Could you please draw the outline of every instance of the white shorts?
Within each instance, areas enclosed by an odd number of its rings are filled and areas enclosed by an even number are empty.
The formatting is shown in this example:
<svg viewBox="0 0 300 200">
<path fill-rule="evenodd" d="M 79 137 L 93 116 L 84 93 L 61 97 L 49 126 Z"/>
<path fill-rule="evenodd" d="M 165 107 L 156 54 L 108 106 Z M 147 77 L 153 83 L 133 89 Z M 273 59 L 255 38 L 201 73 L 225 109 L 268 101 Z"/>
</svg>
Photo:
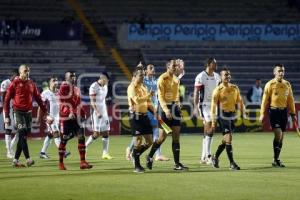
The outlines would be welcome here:
<svg viewBox="0 0 300 200">
<path fill-rule="evenodd" d="M 202 104 L 202 109 L 199 108 L 199 111 L 202 117 L 205 122 L 210 122 L 212 121 L 211 112 L 211 105 L 209 104 Z"/>
<path fill-rule="evenodd" d="M 11 122 L 9 126 L 6 124 L 4 124 L 4 129 L 6 130 L 7 129 L 16 131 L 14 130 L 16 130 L 15 125 L 16 123 L 14 117 L 12 108 L 11 107 L 9 115 Z M 3 110 L 3 121 L 5 118 L 5 113 Z"/>
<path fill-rule="evenodd" d="M 47 131 L 51 133 L 58 132 L 59 132 L 59 119 L 54 119 L 53 123 L 51 124 L 46 123 L 47 125 Z"/>
<path fill-rule="evenodd" d="M 98 118 L 95 112 L 93 112 L 92 117 L 92 123 L 93 131 L 96 132 L 101 132 L 110 131 L 110 123 L 108 115 L 104 115 L 100 118 Z"/>
</svg>

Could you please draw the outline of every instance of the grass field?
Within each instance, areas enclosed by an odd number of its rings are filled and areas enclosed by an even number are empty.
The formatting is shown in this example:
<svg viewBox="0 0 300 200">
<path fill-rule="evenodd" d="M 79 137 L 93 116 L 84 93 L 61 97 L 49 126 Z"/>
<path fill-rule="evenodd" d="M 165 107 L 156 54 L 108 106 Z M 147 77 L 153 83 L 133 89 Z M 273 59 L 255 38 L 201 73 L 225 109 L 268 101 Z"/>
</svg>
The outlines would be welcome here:
<svg viewBox="0 0 300 200">
<path fill-rule="evenodd" d="M 1 140 L 0 177 L 0 200 L 17 199 L 42 199 L 71 200 L 80 199 L 119 200 L 168 199 L 172 200 L 183 199 L 216 199 L 245 200 L 250 199 L 299 200 L 300 176 L 300 139 L 293 133 L 288 134 L 285 139 L 281 157 L 287 167 L 280 169 L 271 167 L 272 155 L 272 134 L 257 133 L 235 134 L 233 146 L 235 160 L 241 166 L 242 171 L 230 171 L 226 153 L 224 150 L 220 160 L 220 169 L 215 169 L 210 166 L 199 164 L 199 156 L 203 137 L 192 135 L 183 135 L 181 139 L 181 161 L 191 168 L 186 172 L 173 171 L 173 162 L 155 162 L 152 172 L 148 170 L 143 174 L 133 174 L 133 167 L 131 162 L 126 161 L 124 156 L 125 148 L 131 139 L 129 136 L 112 136 L 110 142 L 110 152 L 114 156 L 113 160 L 105 161 L 100 158 L 101 139 L 91 145 L 88 151 L 88 161 L 95 166 L 90 170 L 80 170 L 76 140 L 72 140 L 68 146 L 73 155 L 65 161 L 68 171 L 59 171 L 57 167 L 57 151 L 53 142 L 49 149 L 50 160 L 44 160 L 37 158 L 42 144 L 42 140 L 33 140 L 29 142 L 31 155 L 37 164 L 30 168 L 16 169 L 11 167 L 10 160 L 5 158 L 4 142 Z M 170 137 L 163 146 L 163 153 L 172 158 Z M 222 135 L 215 135 L 213 149 L 215 151 Z M 145 164 L 145 159 L 142 155 L 142 163 Z"/>
</svg>

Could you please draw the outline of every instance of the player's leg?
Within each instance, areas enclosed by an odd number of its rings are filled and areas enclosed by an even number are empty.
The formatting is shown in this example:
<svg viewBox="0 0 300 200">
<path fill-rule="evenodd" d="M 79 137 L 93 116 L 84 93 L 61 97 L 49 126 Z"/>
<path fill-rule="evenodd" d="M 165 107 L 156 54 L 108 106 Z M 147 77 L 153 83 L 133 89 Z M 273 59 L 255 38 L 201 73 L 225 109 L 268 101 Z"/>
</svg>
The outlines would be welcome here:
<svg viewBox="0 0 300 200">
<path fill-rule="evenodd" d="M 40 152 L 40 158 L 44 159 L 48 159 L 50 158 L 46 153 L 48 148 L 51 143 L 51 141 L 53 137 L 53 135 L 49 132 L 48 131 L 47 135 L 44 140 L 42 148 Z"/>
<path fill-rule="evenodd" d="M 85 156 L 86 154 L 85 137 L 85 127 L 80 127 L 76 120 L 72 120 L 72 122 L 71 122 L 73 126 L 73 131 L 78 137 L 78 150 L 80 157 L 80 169 L 89 169 L 93 167 L 93 165 L 89 164 L 86 160 Z"/>
<path fill-rule="evenodd" d="M 93 134 L 90 135 L 87 140 L 85 144 L 86 146 L 87 147 L 95 141 L 100 135 L 101 124 L 101 120 L 100 118 L 96 116 L 95 112 L 94 111 L 91 117 L 92 123 Z"/>
<path fill-rule="evenodd" d="M 106 159 L 110 160 L 114 158 L 109 154 L 109 136 L 110 126 L 109 119 L 108 115 L 103 115 L 101 119 L 101 129 L 100 129 L 102 137 L 102 159 Z"/>
<path fill-rule="evenodd" d="M 140 150 L 142 142 L 142 137 L 141 135 L 137 135 L 133 137 L 134 139 L 134 146 L 133 151 L 134 165 L 135 169 L 134 172 L 139 173 L 143 173 L 145 171 L 143 167 L 141 166 L 140 161 L 140 157 L 141 153 Z"/>
<path fill-rule="evenodd" d="M 7 152 L 7 158 L 13 158 L 13 156 L 14 156 L 12 151 L 11 150 L 11 145 L 12 137 L 11 139 L 12 131 L 13 130 L 6 128 L 5 131 L 5 141 Z"/>
<path fill-rule="evenodd" d="M 66 147 L 68 140 L 72 138 L 73 137 L 72 130 L 72 125 L 70 122 L 70 120 L 62 120 L 60 123 L 60 131 L 61 129 L 60 136 L 60 142 L 58 150 L 59 158 L 59 169 L 62 170 L 66 170 L 66 168 L 64 164 L 64 159 L 66 151 Z"/>
</svg>

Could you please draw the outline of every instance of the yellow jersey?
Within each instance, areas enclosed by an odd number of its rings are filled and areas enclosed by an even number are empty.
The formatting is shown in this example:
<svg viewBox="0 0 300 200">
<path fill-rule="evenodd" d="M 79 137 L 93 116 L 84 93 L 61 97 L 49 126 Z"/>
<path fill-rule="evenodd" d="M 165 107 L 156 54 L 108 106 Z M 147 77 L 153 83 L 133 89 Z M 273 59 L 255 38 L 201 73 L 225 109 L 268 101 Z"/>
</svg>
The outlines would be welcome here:
<svg viewBox="0 0 300 200">
<path fill-rule="evenodd" d="M 235 112 L 238 105 L 240 109 L 242 113 L 243 113 L 245 109 L 243 101 L 240 94 L 239 88 L 235 85 L 230 83 L 226 86 L 222 83 L 220 85 L 215 88 L 212 95 L 211 110 L 211 115 L 214 123 L 216 120 L 216 116 L 217 112 L 216 110 L 217 106 L 219 107 L 221 111 L 228 112 Z"/>
<path fill-rule="evenodd" d="M 151 94 L 149 94 L 147 88 L 142 84 L 136 84 L 135 82 L 131 82 L 127 89 L 128 102 L 129 106 L 129 110 L 132 111 L 139 113 L 147 113 L 148 109 L 148 106 L 152 105 L 151 98 Z"/>
<path fill-rule="evenodd" d="M 162 108 L 164 112 L 170 112 L 168 108 L 167 109 L 167 105 L 172 103 L 174 102 L 177 104 L 179 104 L 179 82 L 178 78 L 174 75 L 171 76 L 166 72 L 159 77 L 157 82 L 158 92 L 158 98 L 160 105 Z"/>
<path fill-rule="evenodd" d="M 274 78 L 274 79 L 270 80 L 265 86 L 262 101 L 261 109 L 260 111 L 261 115 L 263 115 L 268 107 L 281 108 L 288 108 L 291 114 L 295 114 L 295 107 L 293 94 L 291 84 L 287 81 L 283 79 L 279 81 Z"/>
</svg>

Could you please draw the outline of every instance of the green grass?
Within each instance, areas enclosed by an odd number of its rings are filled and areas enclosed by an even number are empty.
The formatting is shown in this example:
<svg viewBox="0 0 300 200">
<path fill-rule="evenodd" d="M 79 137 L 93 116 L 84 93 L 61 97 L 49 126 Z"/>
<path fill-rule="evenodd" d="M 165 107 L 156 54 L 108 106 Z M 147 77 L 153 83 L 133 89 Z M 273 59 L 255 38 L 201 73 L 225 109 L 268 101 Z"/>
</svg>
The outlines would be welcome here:
<svg viewBox="0 0 300 200">
<path fill-rule="evenodd" d="M 37 162 L 32 168 L 15 169 L 10 166 L 11 161 L 5 158 L 4 141 L 1 142 L 0 173 L 0 200 L 17 199 L 58 199 L 72 200 L 79 199 L 106 199 L 110 200 L 117 199 L 143 200 L 167 199 L 175 200 L 180 199 L 219 199 L 226 200 L 267 199 L 294 200 L 299 199 L 300 173 L 300 139 L 292 133 L 286 136 L 281 157 L 287 167 L 282 169 L 271 167 L 272 155 L 272 134 L 257 133 L 235 134 L 233 140 L 234 158 L 243 170 L 239 171 L 230 171 L 226 153 L 224 150 L 220 160 L 220 169 L 215 169 L 210 166 L 198 164 L 202 141 L 202 136 L 183 135 L 181 139 L 181 161 L 191 168 L 188 172 L 177 172 L 172 170 L 173 162 L 155 162 L 152 172 L 148 170 L 143 174 L 134 174 L 132 163 L 125 160 L 124 151 L 131 138 L 127 136 L 112 136 L 110 142 L 110 152 L 116 159 L 105 161 L 100 158 L 101 139 L 91 145 L 88 151 L 88 161 L 95 166 L 90 170 L 79 170 L 79 158 L 75 138 L 66 147 L 71 150 L 72 154 L 65 162 L 68 171 L 59 171 L 57 167 L 57 151 L 53 142 L 49 149 L 50 160 L 42 160 L 37 157 L 42 144 L 41 140 L 33 140 L 29 141 L 31 156 Z M 171 148 L 171 138 L 169 137 L 162 147 L 165 155 L 172 157 Z M 217 134 L 214 138 L 213 150 L 215 150 L 222 136 Z M 145 164 L 144 154 L 141 161 Z"/>
</svg>

